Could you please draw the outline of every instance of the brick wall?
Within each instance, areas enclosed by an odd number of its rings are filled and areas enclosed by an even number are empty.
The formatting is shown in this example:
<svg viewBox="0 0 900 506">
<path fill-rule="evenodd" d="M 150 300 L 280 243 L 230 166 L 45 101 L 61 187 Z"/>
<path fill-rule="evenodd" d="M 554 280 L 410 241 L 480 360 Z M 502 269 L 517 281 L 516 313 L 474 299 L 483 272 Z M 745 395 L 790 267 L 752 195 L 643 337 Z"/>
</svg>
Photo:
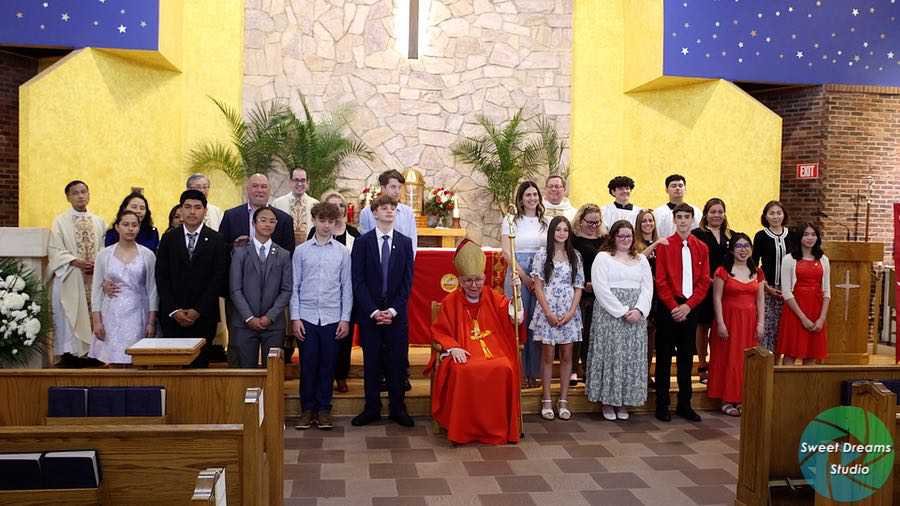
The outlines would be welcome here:
<svg viewBox="0 0 900 506">
<path fill-rule="evenodd" d="M 849 227 L 851 235 L 858 234 L 860 241 L 864 235 L 866 178 L 871 176 L 872 188 L 870 211 L 870 240 L 888 243 L 885 260 L 890 261 L 892 236 L 892 204 L 900 201 L 900 94 L 878 93 L 842 86 L 829 85 L 770 91 L 754 94 L 758 99 L 783 118 L 781 197 L 794 222 L 817 221 L 823 227 L 826 238 L 844 239 L 846 232 L 836 221 Z M 797 180 L 796 165 L 805 162 L 819 162 L 821 175 L 819 180 Z M 823 210 L 830 218 L 823 220 L 811 216 L 817 210 Z M 857 211 L 856 200 L 858 194 L 862 197 Z"/>
<path fill-rule="evenodd" d="M 18 90 L 20 85 L 38 73 L 38 64 L 36 59 L 21 56 L 0 50 L 0 226 L 18 226 L 18 149 L 19 109 Z"/>
</svg>

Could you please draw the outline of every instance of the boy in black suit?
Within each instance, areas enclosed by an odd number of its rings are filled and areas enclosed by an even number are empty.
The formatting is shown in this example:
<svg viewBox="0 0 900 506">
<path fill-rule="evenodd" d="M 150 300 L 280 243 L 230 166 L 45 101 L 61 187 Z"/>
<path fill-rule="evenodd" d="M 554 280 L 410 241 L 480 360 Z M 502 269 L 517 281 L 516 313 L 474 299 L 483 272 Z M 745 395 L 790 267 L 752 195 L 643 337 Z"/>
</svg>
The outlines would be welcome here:
<svg viewBox="0 0 900 506">
<path fill-rule="evenodd" d="M 390 419 L 403 426 L 412 427 L 415 423 L 406 411 L 403 384 L 408 336 L 407 303 L 411 289 L 413 268 L 413 251 L 411 239 L 393 229 L 397 201 L 385 195 L 375 199 L 370 206 L 377 225 L 355 241 L 351 259 L 355 322 L 359 322 L 361 343 L 364 355 L 365 409 L 350 422 L 355 426 L 367 425 L 381 417 L 381 404 L 379 390 L 379 373 L 383 370 L 387 378 L 390 406 Z"/>
<path fill-rule="evenodd" d="M 180 200 L 183 225 L 169 230 L 162 236 L 157 255 L 156 280 L 159 297 L 159 317 L 164 337 L 201 337 L 207 339 L 207 344 L 191 366 L 195 367 L 208 367 L 208 346 L 215 335 L 217 323 L 219 319 L 218 298 L 223 286 L 227 268 L 226 248 L 220 234 L 203 224 L 207 202 L 203 193 L 197 190 L 187 190 L 182 193 Z"/>
</svg>

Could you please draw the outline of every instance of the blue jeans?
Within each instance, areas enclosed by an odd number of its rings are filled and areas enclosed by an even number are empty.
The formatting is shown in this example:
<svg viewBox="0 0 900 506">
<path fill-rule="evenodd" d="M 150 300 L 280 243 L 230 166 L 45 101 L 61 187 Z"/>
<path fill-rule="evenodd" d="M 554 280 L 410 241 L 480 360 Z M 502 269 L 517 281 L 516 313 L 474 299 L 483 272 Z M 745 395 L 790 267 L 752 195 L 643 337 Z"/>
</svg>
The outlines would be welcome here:
<svg viewBox="0 0 900 506">
<path fill-rule="evenodd" d="M 527 332 L 527 339 L 524 346 L 522 362 L 523 366 L 523 375 L 527 378 L 541 378 L 541 344 L 533 341 L 533 330 L 528 329 L 536 306 L 536 298 L 534 293 L 529 290 L 524 285 L 520 287 L 520 292 L 524 309 L 524 321 Z M 536 253 L 526 252 L 516 252 L 516 261 L 527 274 L 531 272 L 533 258 Z M 507 274 L 504 286 L 506 296 L 512 299 L 512 288 L 510 276 L 514 274 L 509 268 Z"/>
<path fill-rule="evenodd" d="M 305 339 L 299 343 L 301 368 L 300 373 L 300 395 L 302 411 L 318 412 L 331 410 L 332 395 L 332 385 L 339 341 L 335 339 L 337 323 L 321 326 L 303 320 L 305 332 Z M 352 339 L 351 335 L 343 339 Z"/>
</svg>

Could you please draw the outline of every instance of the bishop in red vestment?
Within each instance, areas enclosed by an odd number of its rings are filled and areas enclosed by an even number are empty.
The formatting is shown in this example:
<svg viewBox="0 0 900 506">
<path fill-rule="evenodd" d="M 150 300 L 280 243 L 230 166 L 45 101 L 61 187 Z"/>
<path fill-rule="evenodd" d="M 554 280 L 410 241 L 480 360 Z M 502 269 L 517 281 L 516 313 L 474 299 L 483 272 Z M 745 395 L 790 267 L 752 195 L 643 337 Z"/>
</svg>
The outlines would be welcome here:
<svg viewBox="0 0 900 506">
<path fill-rule="evenodd" d="M 444 353 L 434 378 L 432 396 L 432 416 L 448 433 L 449 441 L 461 444 L 475 442 L 490 444 L 504 444 L 518 441 L 520 436 L 520 411 L 518 347 L 510 314 L 510 301 L 502 294 L 484 285 L 485 256 L 478 245 L 470 241 L 464 241 L 457 250 L 454 260 L 461 288 L 445 297 L 439 314 L 432 326 L 433 339 Z"/>
</svg>

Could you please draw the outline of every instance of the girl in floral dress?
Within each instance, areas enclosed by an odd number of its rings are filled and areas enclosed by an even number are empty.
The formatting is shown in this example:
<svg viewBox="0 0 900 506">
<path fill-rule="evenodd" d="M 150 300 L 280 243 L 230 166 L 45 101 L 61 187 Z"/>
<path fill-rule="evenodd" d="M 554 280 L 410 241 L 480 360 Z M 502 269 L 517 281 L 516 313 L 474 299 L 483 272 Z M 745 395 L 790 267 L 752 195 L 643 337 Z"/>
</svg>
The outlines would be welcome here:
<svg viewBox="0 0 900 506">
<path fill-rule="evenodd" d="M 542 383 L 543 395 L 541 417 L 550 420 L 554 418 L 550 390 L 553 368 L 554 346 L 559 346 L 560 373 L 560 396 L 557 406 L 559 419 L 569 420 L 572 414 L 568 406 L 567 397 L 572 366 L 573 343 L 581 341 L 582 324 L 579 303 L 585 282 L 581 255 L 574 249 L 572 229 L 568 220 L 561 215 L 551 219 L 547 234 L 547 247 L 539 250 L 533 260 L 531 274 L 535 284 L 535 293 L 539 307 L 535 309 L 530 325 L 535 342 L 542 343 Z"/>
</svg>

